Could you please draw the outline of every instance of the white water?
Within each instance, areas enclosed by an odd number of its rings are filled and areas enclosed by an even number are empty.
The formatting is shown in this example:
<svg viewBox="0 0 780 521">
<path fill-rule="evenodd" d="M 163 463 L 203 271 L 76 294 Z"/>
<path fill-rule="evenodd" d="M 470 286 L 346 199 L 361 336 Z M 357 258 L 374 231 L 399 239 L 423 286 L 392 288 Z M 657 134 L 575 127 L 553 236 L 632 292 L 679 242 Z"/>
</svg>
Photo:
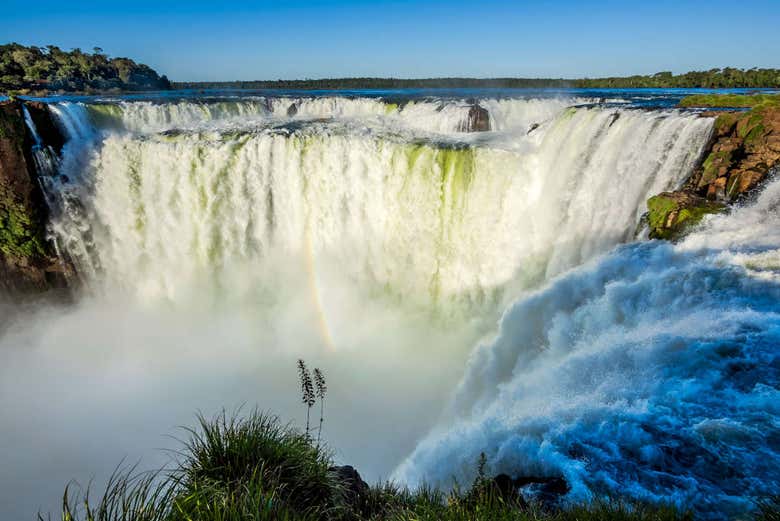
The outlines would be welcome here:
<svg viewBox="0 0 780 521">
<path fill-rule="evenodd" d="M 314 107 L 331 106 L 335 120 L 291 129 L 240 127 L 169 134 L 109 134 L 87 155 L 88 165 L 74 163 L 80 171 L 68 176 L 79 181 L 61 189 L 84 204 L 90 227 L 85 228 L 84 215 L 65 212 L 54 228 L 83 273 L 92 274 L 90 283 L 126 290 L 142 298 L 189 299 L 189 290 L 203 283 L 225 289 L 236 270 L 263 273 L 282 256 L 302 256 L 339 265 L 354 281 L 424 305 L 479 304 L 495 302 L 507 285 L 532 286 L 632 237 L 648 196 L 678 185 L 690 171 L 710 131 L 711 121 L 688 115 L 593 109 L 561 109 L 559 101 L 524 103 L 529 112 L 505 110 L 501 116 L 507 121 L 530 121 L 546 111 L 557 114 L 531 134 L 500 132 L 478 145 L 436 142 L 395 132 L 395 123 L 338 124 L 343 113 L 358 114 L 365 104 L 325 99 Z M 121 110 L 127 127 L 139 129 L 164 110 L 168 117 L 188 105 L 125 104 Z M 64 104 L 56 108 L 77 139 L 94 134 L 83 121 L 84 107 Z M 252 103 L 236 112 L 251 111 Z"/>
<path fill-rule="evenodd" d="M 676 246 L 655 242 L 616 247 L 633 239 L 647 197 L 677 185 L 688 176 L 711 131 L 711 120 L 673 111 L 568 107 L 587 100 L 480 100 L 491 113 L 492 133 L 459 133 L 469 108 L 465 102 L 415 101 L 399 107 L 368 98 L 270 99 L 213 103 L 124 102 L 99 108 L 70 102 L 51 106 L 71 138 L 63 154 L 59 177 L 45 187 L 56 211 L 52 231 L 83 277 L 87 293 L 73 310 L 35 315 L 36 327 L 20 324 L 1 340 L 10 357 L 0 376 L 0 407 L 19 428 L 3 451 L 0 498 L 19 513 L 34 505 L 52 506 L 68 477 L 104 476 L 125 455 L 156 465 L 149 449 L 171 445 L 156 438 L 176 424 L 191 424 L 192 411 L 249 403 L 296 417 L 294 361 L 302 355 L 332 376 L 326 437 L 341 458 L 373 480 L 385 477 L 407 454 L 394 476 L 407 482 L 469 483 L 481 450 L 489 456 L 489 471 L 566 477 L 573 487 L 568 499 L 575 501 L 606 491 L 643 499 L 680 500 L 706 514 L 742 511 L 766 484 L 777 484 L 777 365 L 775 358 L 778 247 L 775 191 L 767 191 L 757 205 L 711 220 L 705 229 Z M 474 345 L 509 302 L 496 338 Z M 38 410 L 64 428 L 47 433 L 27 411 Z M 44 499 L 23 484 L 48 479 Z M 438 426 L 434 425 L 456 383 L 457 391 Z M 286 117 L 293 101 L 299 112 Z"/>
<path fill-rule="evenodd" d="M 445 134 L 458 133 L 467 119 L 471 104 L 465 100 L 413 100 L 397 102 L 375 98 L 316 97 L 311 98 L 260 97 L 206 102 L 198 101 L 157 102 L 135 101 L 110 102 L 85 106 L 71 103 L 61 104 L 55 108 L 69 132 L 83 137 L 88 115 L 100 126 L 140 133 L 159 132 L 172 129 L 187 129 L 230 125 L 265 124 L 283 121 L 300 121 L 324 119 L 356 120 L 368 124 L 380 121 L 398 128 Z M 526 132 L 531 125 L 549 121 L 568 106 L 585 104 L 594 101 L 586 98 L 566 99 L 496 99 L 484 100 L 480 103 L 489 110 L 492 129 L 497 131 L 516 130 Z M 291 106 L 296 114 L 291 115 Z"/>
<path fill-rule="evenodd" d="M 713 217 L 678 246 L 656 241 L 627 245 L 570 273 L 517 300 L 504 314 L 497 337 L 474 350 L 451 407 L 451 417 L 428 436 L 394 474 L 397 480 L 446 484 L 454 477 L 462 483 L 473 479 L 480 452 L 487 453 L 489 472 L 539 476 L 564 476 L 573 487 L 566 499 L 577 502 L 604 493 L 642 500 L 675 502 L 706 517 L 730 518 L 755 507 L 755 501 L 777 492 L 780 476 L 777 465 L 780 454 L 780 368 L 777 349 L 780 331 L 780 185 L 776 180 L 755 202 L 728 215 Z"/>
</svg>

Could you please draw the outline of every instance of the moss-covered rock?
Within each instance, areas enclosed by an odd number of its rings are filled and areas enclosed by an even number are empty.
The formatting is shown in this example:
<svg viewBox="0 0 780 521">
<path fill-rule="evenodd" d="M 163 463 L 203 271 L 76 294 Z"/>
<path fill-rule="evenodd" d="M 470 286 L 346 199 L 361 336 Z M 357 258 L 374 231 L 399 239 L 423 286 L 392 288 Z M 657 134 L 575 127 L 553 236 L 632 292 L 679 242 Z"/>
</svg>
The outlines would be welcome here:
<svg viewBox="0 0 780 521">
<path fill-rule="evenodd" d="M 7 293 L 30 293 L 64 285 L 64 275 L 65 269 L 55 256 L 52 247 L 46 239 L 45 225 L 48 213 L 41 190 L 37 182 L 30 151 L 33 143 L 25 125 L 21 101 L 7 101 L 0 104 L 0 286 Z"/>
<path fill-rule="evenodd" d="M 648 211 L 647 219 L 651 238 L 674 240 L 680 237 L 693 226 L 699 223 L 705 215 L 722 212 L 725 208 L 725 204 L 714 202 L 686 191 L 665 192 L 650 198 L 647 203 Z"/>
<path fill-rule="evenodd" d="M 687 96 L 681 100 L 680 106 L 685 107 L 720 108 L 753 108 L 761 106 L 780 106 L 780 95 L 776 94 L 703 94 Z"/>
<path fill-rule="evenodd" d="M 732 111 L 706 112 L 701 115 L 708 117 L 715 117 L 713 137 L 705 153 L 701 164 L 686 184 L 685 189 L 710 200 L 726 203 L 735 202 L 758 187 L 767 177 L 769 172 L 780 164 L 780 104 L 775 104 L 773 96 L 742 96 L 742 98 L 755 98 L 754 107 L 748 111 Z M 701 102 L 702 97 L 692 97 L 697 104 Z M 747 105 L 749 101 L 743 100 L 739 103 Z M 692 105 L 689 101 L 683 105 Z"/>
</svg>

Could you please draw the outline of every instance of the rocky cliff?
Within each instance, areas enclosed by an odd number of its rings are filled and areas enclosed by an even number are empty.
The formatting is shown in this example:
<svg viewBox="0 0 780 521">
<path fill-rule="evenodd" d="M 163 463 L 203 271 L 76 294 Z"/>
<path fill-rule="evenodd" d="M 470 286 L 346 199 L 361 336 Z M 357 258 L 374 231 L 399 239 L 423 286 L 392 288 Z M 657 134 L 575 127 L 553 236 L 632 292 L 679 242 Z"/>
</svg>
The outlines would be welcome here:
<svg viewBox="0 0 780 521">
<path fill-rule="evenodd" d="M 25 124 L 22 103 L 18 101 L 0 102 L 0 290 L 6 295 L 18 295 L 42 292 L 51 289 L 65 287 L 69 270 L 54 253 L 52 244 L 47 240 L 45 227 L 48 216 L 48 211 L 37 179 L 31 151 L 35 143 Z M 30 108 L 31 117 L 39 120 L 48 133 L 58 133 L 45 107 L 32 104 Z M 62 138 L 49 137 L 56 143 L 62 144 Z M 45 117 L 50 119 L 48 125 L 44 121 Z"/>
<path fill-rule="evenodd" d="M 716 117 L 713 134 L 700 165 L 682 188 L 674 192 L 665 192 L 648 199 L 648 220 L 651 238 L 674 239 L 678 237 L 708 214 L 725 210 L 728 205 L 746 197 L 775 172 L 780 165 L 780 98 L 776 100 L 764 101 L 748 111 L 724 111 L 702 113 L 706 117 Z"/>
</svg>

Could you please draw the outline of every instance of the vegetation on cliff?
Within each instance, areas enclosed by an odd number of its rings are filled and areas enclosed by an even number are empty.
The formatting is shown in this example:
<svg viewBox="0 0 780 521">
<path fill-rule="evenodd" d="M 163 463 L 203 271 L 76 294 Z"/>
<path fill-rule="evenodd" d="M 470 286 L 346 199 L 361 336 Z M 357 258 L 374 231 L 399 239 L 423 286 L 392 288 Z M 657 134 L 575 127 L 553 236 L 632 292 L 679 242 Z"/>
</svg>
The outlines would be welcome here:
<svg viewBox="0 0 780 521">
<path fill-rule="evenodd" d="M 604 502 L 566 509 L 528 504 L 514 489 L 503 487 L 501 481 L 486 477 L 483 464 L 475 482 L 465 491 L 456 490 L 446 493 L 426 486 L 414 491 L 388 483 L 368 486 L 352 467 L 334 467 L 330 452 L 306 433 L 280 423 L 277 417 L 255 411 L 243 418 L 221 414 L 212 419 L 200 417 L 199 428 L 191 430 L 175 468 L 170 470 L 148 473 L 133 473 L 132 469 L 115 474 L 97 503 L 69 486 L 64 495 L 62 520 L 112 521 L 121 519 L 127 521 L 304 520 L 502 520 L 674 520 L 691 518 L 670 508 L 655 508 L 616 502 Z"/>
<path fill-rule="evenodd" d="M 761 94 L 757 93 L 748 95 L 728 94 L 700 94 L 688 96 L 681 100 L 679 106 L 684 107 L 734 108 L 776 107 L 780 105 L 780 94 Z"/>
<path fill-rule="evenodd" d="M 115 473 L 98 501 L 72 484 L 63 496 L 62 519 L 68 521 L 236 521 L 286 520 L 501 521 L 669 521 L 694 519 L 692 514 L 667 506 L 654 506 L 604 499 L 585 505 L 561 506 L 554 502 L 528 504 L 505 475 L 489 478 L 483 460 L 476 462 L 477 476 L 471 486 L 446 492 L 425 486 L 412 491 L 389 482 L 368 486 L 351 466 L 334 466 L 330 452 L 305 433 L 283 424 L 275 416 L 255 411 L 243 417 L 220 414 L 210 420 L 199 416 L 199 428 L 191 430 L 173 468 L 156 472 L 138 473 L 131 468 Z M 760 521 L 777 519 L 780 505 L 776 498 L 757 503 L 757 514 L 742 518 Z"/>
<path fill-rule="evenodd" d="M 648 222 L 651 232 L 651 238 L 673 240 L 679 237 L 691 227 L 699 223 L 705 215 L 722 211 L 726 207 L 722 204 L 706 200 L 706 199 L 687 192 L 681 191 L 679 192 L 665 192 L 652 197 L 647 201 L 648 213 Z"/>
<path fill-rule="evenodd" d="M 54 253 L 51 245 L 46 237 L 46 222 L 48 211 L 40 188 L 37 182 L 34 161 L 30 153 L 32 145 L 24 120 L 22 105 L 19 101 L 0 102 L 0 287 L 13 294 L 37 293 L 51 288 L 64 286 L 64 277 L 67 269 Z M 29 106 L 31 117 L 36 118 L 36 106 Z"/>
<path fill-rule="evenodd" d="M 686 107 L 716 108 L 751 108 L 747 111 L 726 111 L 705 113 L 706 116 L 715 116 L 713 137 L 700 165 L 680 190 L 660 194 L 648 200 L 648 220 L 651 238 L 676 239 L 707 214 L 722 211 L 728 204 L 739 200 L 760 186 L 780 164 L 780 95 L 697 95 L 684 98 L 679 105 Z"/>
<path fill-rule="evenodd" d="M 0 252 L 7 257 L 21 258 L 43 255 L 45 250 L 44 228 L 39 210 L 34 202 L 36 189 L 29 172 L 29 168 L 24 154 L 25 128 L 19 107 L 15 104 L 0 104 Z"/>
<path fill-rule="evenodd" d="M 81 92 L 119 90 L 166 90 L 171 88 L 170 83 L 165 76 L 160 77 L 155 71 L 146 65 L 139 64 L 128 58 L 110 58 L 96 46 L 93 53 L 83 52 L 79 49 L 64 51 L 53 45 L 42 47 L 27 47 L 14 43 L 5 45 L 0 45 L 0 92 L 31 92 L 50 91 Z"/>
<path fill-rule="evenodd" d="M 694 519 L 692 514 L 664 505 L 648 505 L 605 499 L 585 505 L 564 504 L 560 498 L 570 490 L 564 478 L 511 477 L 505 474 L 489 477 L 487 459 L 483 452 L 475 463 L 476 479 L 464 490 L 458 485 L 448 493 L 425 485 L 414 491 L 388 482 L 369 486 L 352 466 L 335 466 L 331 452 L 320 440 L 327 389 L 324 375 L 318 368 L 311 373 L 302 359 L 297 363 L 302 402 L 306 410 L 306 430 L 299 430 L 289 424 L 282 424 L 278 417 L 254 410 L 245 416 L 220 414 L 210 420 L 200 415 L 198 428 L 186 430 L 188 435 L 172 467 L 155 472 L 135 473 L 133 468 L 115 472 L 98 501 L 91 500 L 89 493 L 70 485 L 65 490 L 62 507 L 62 519 L 68 521 L 200 521 L 291 520 L 498 521 L 570 521 L 610 520 L 665 521 Z M 770 499 L 757 505 L 758 520 L 771 519 L 777 512 L 777 501 Z M 519 490 L 530 485 L 536 489 L 536 499 L 530 504 Z M 311 411 L 319 401 L 320 423 L 312 422 Z"/>
</svg>

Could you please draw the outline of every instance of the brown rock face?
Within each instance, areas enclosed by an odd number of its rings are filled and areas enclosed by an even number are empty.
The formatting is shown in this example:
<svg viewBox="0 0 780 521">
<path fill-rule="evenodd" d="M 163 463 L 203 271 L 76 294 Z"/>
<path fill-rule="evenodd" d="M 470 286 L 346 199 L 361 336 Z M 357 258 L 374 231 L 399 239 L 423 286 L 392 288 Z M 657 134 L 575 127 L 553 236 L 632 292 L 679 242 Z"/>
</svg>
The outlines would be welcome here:
<svg viewBox="0 0 780 521">
<path fill-rule="evenodd" d="M 738 200 L 761 185 L 769 175 L 780 167 L 780 108 L 773 106 L 764 106 L 745 112 L 708 112 L 701 115 L 710 117 L 717 116 L 713 136 L 701 165 L 680 190 L 658 194 L 648 200 L 648 222 L 651 238 L 676 240 L 698 223 L 705 215 L 725 210 L 727 205 Z"/>
<path fill-rule="evenodd" d="M 489 111 L 479 105 L 476 101 L 472 101 L 466 120 L 461 125 L 460 131 L 465 132 L 476 132 L 491 131 Z"/>
<path fill-rule="evenodd" d="M 45 238 L 45 224 L 48 213 L 35 173 L 30 152 L 33 143 L 25 124 L 21 103 L 16 101 L 0 102 L 0 290 L 7 295 L 38 293 L 49 289 L 64 287 L 66 283 L 66 273 L 70 270 L 54 256 L 52 245 Z"/>
<path fill-rule="evenodd" d="M 780 109 L 776 107 L 762 107 L 746 112 L 704 113 L 708 116 L 717 115 L 713 140 L 701 166 L 686 184 L 685 189 L 710 200 L 729 203 L 737 200 L 761 184 L 773 168 L 780 164 Z"/>
<path fill-rule="evenodd" d="M 41 102 L 33 102 L 27 101 L 25 104 L 38 133 L 42 141 L 47 145 L 52 147 L 56 152 L 60 152 L 65 142 L 65 139 L 46 104 Z"/>
</svg>

